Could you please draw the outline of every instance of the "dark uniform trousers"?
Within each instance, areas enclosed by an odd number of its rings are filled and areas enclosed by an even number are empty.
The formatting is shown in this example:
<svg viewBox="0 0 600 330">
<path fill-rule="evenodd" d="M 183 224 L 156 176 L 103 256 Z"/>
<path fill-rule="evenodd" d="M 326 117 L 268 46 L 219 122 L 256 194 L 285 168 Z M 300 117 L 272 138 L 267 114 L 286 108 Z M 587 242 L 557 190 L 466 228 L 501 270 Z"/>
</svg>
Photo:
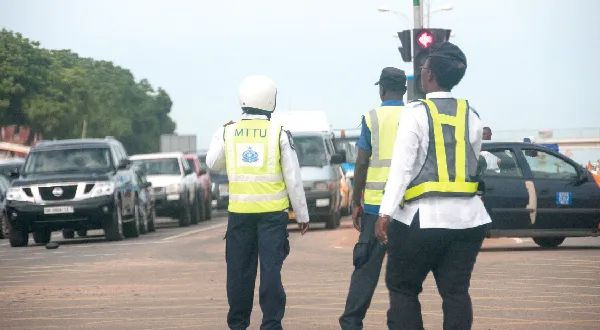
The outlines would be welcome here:
<svg viewBox="0 0 600 330">
<path fill-rule="evenodd" d="M 289 221 L 287 213 L 281 211 L 277 212 L 249 214 L 229 213 L 226 237 L 227 289 L 229 308 L 227 320 L 230 329 L 246 329 L 250 323 L 250 317 L 253 305 L 254 289 L 257 272 L 257 264 L 260 259 L 260 276 L 259 301 L 263 315 L 261 329 L 282 329 L 281 321 L 285 313 L 286 296 L 281 279 L 281 270 L 283 262 L 289 252 L 289 246 L 287 226 Z"/>
<path fill-rule="evenodd" d="M 361 232 L 357 243 L 354 248 L 353 257 L 353 261 L 355 268 L 351 277 L 350 285 L 344 312 L 338 320 L 342 329 L 346 330 L 363 329 L 363 320 L 370 305 L 372 297 L 378 282 L 382 265 L 386 250 L 385 246 L 379 243 L 375 236 L 374 232 L 377 215 L 363 213 L 361 217 Z"/>
<path fill-rule="evenodd" d="M 393 219 L 388 227 L 388 260 L 386 274 L 386 282 L 390 296 L 390 307 L 387 314 L 388 329 L 423 329 L 423 324 L 420 305 L 418 296 L 422 290 L 422 284 L 428 273 L 432 271 L 440 294 L 442 298 L 443 324 L 443 329 L 471 329 L 472 321 L 472 307 L 469 292 L 471 274 L 479 251 L 486 232 L 486 225 L 465 229 L 444 229 L 434 228 L 420 229 L 418 211 L 410 227 Z"/>
</svg>

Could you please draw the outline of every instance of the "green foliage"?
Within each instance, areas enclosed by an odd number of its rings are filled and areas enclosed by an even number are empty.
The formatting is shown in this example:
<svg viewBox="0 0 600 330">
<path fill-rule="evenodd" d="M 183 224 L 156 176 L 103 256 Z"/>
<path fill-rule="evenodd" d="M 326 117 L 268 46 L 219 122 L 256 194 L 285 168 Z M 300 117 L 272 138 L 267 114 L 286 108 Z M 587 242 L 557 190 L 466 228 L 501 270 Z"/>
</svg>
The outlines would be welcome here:
<svg viewBox="0 0 600 330">
<path fill-rule="evenodd" d="M 168 134 L 174 132 L 175 124 L 169 116 L 172 102 L 168 94 L 159 87 L 156 91 L 146 79 L 136 82 L 130 71 L 114 65 L 110 62 L 83 58 L 68 50 L 47 50 L 40 48 L 38 43 L 30 41 L 19 34 L 2 29 L 0 33 L 0 125 L 12 124 L 29 125 L 37 132 L 41 132 L 45 139 L 81 138 L 84 120 L 87 124 L 86 137 L 95 137 L 114 136 L 124 144 L 130 154 L 157 151 L 160 134 Z"/>
</svg>

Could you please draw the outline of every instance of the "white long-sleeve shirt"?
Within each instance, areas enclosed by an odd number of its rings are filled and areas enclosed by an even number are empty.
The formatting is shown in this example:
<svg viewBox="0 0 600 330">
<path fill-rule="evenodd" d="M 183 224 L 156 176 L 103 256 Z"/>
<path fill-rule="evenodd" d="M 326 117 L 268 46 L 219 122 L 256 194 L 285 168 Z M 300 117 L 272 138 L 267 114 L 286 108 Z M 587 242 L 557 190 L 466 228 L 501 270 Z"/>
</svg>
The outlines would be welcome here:
<svg viewBox="0 0 600 330">
<path fill-rule="evenodd" d="M 403 208 L 398 207 L 409 184 L 418 174 L 425 162 L 429 143 L 429 125 L 426 110 L 423 104 L 416 102 L 406 106 L 401 118 L 395 142 L 389 175 L 380 209 L 380 214 L 391 216 L 407 225 L 411 224 L 415 213 L 419 211 L 420 228 L 436 228 L 459 229 L 471 228 L 491 222 L 482 201 L 478 196 L 466 197 L 424 197 L 404 204 Z M 468 116 L 469 139 L 475 155 L 479 155 L 481 148 L 482 125 L 478 116 L 470 109 Z M 427 99 L 442 98 L 452 98 L 452 94 L 448 92 L 437 92 L 426 94 Z"/>
<path fill-rule="evenodd" d="M 284 133 L 280 135 L 280 143 L 282 172 L 287 191 L 291 204 L 296 216 L 296 221 L 300 223 L 309 222 L 309 217 L 303 185 L 300 172 L 300 168 L 296 153 L 291 144 L 288 135 Z M 207 153 L 206 160 L 207 166 L 214 170 L 224 170 L 226 167 L 224 133 L 224 127 L 220 127 L 214 134 Z M 244 114 L 242 119 L 265 119 L 265 116 Z"/>
</svg>

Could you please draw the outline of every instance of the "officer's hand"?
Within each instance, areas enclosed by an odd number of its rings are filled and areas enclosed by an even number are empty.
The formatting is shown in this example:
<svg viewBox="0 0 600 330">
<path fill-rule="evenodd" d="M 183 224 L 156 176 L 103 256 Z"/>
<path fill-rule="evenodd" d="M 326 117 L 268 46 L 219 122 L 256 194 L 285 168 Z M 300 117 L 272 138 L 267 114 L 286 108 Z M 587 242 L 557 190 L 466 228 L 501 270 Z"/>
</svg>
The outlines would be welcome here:
<svg viewBox="0 0 600 330">
<path fill-rule="evenodd" d="M 387 234 L 388 226 L 390 221 L 390 217 L 388 216 L 380 216 L 377 221 L 375 225 L 375 234 L 378 240 L 383 244 L 387 244 L 388 240 Z"/>
<path fill-rule="evenodd" d="M 358 205 L 355 205 L 352 212 L 352 216 L 353 224 L 355 229 L 360 232 L 361 230 L 361 222 L 360 220 L 363 213 L 363 208 L 361 204 L 356 204 Z"/>
<path fill-rule="evenodd" d="M 303 223 L 298 223 L 298 226 L 300 230 L 301 234 L 302 235 L 303 235 L 308 231 L 309 227 L 309 223 L 307 222 L 301 222 Z"/>
</svg>

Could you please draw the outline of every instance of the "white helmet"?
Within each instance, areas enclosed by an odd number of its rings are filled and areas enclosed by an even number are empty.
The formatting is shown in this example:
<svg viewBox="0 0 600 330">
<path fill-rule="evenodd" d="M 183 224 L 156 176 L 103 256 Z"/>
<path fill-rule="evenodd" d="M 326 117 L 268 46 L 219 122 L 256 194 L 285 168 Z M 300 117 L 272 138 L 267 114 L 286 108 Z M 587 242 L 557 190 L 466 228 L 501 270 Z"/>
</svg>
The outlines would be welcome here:
<svg viewBox="0 0 600 330">
<path fill-rule="evenodd" d="M 270 112 L 274 112 L 276 105 L 276 98 L 277 90 L 274 82 L 268 77 L 261 75 L 253 75 L 245 78 L 239 88 L 239 101 L 242 108 L 248 107 L 262 110 Z"/>
</svg>

